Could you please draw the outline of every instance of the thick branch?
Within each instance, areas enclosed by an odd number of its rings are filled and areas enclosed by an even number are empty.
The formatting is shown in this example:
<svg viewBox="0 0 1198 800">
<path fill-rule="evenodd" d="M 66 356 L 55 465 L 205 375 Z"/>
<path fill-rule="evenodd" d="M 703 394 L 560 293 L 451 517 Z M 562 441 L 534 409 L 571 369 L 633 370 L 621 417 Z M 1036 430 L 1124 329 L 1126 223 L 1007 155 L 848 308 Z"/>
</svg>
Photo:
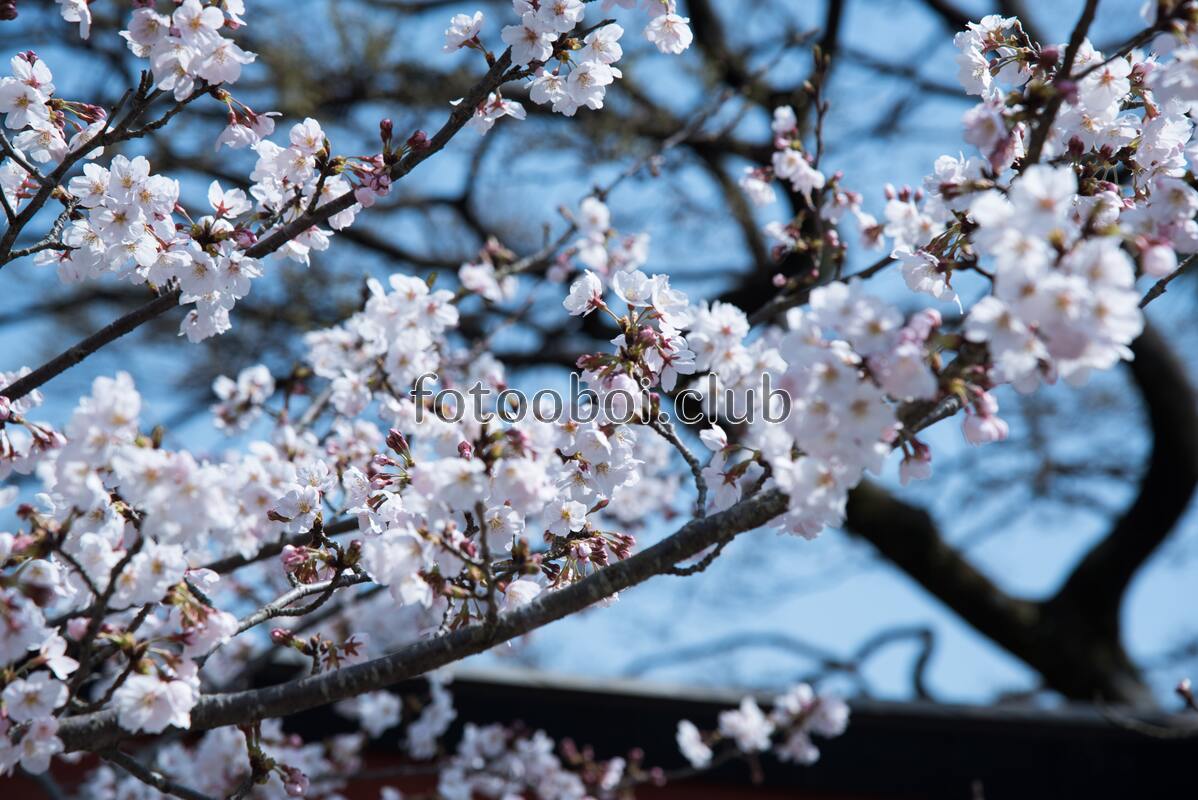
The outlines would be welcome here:
<svg viewBox="0 0 1198 800">
<path fill-rule="evenodd" d="M 996 585 L 942 538 L 933 519 L 927 511 L 896 498 L 883 488 L 867 480 L 850 493 L 847 509 L 847 527 L 854 533 L 869 541 L 878 551 L 974 627 L 993 640 L 1013 650 L 1009 644 L 1021 639 L 1025 631 L 1038 622 L 1039 613 L 1035 603 L 1012 597 Z"/>
<path fill-rule="evenodd" d="M 1128 365 L 1145 402 L 1154 441 L 1148 467 L 1141 482 L 1139 495 L 1103 540 L 1084 557 L 1054 597 L 1042 603 L 1010 597 L 943 540 L 929 513 L 894 497 L 876 485 L 864 483 L 850 494 L 847 525 L 970 624 L 1042 674 L 1050 687 L 1076 699 L 1152 704 L 1151 694 L 1125 650 L 1120 639 L 1119 610 L 1130 581 L 1176 527 L 1198 487 L 1198 414 L 1184 369 L 1159 333 L 1149 326 L 1132 347 L 1136 358 Z"/>
<path fill-rule="evenodd" d="M 1138 496 L 1114 525 L 1109 534 L 1083 558 L 1050 603 L 1050 607 L 1099 628 L 1098 633 L 1118 637 L 1121 599 L 1135 574 L 1177 526 L 1198 487 L 1198 419 L 1194 391 L 1187 378 L 1185 368 L 1162 335 L 1150 324 L 1133 346 L 1135 357 L 1128 365 L 1146 409 L 1153 442 L 1148 467 L 1141 480 Z"/>
<path fill-rule="evenodd" d="M 546 593 L 523 608 L 500 615 L 492 630 L 477 624 L 441 636 L 412 643 L 389 655 L 360 664 L 264 689 L 204 696 L 192 711 L 191 730 L 196 731 L 294 713 L 397 683 L 507 641 L 581 610 L 664 571 L 714 545 L 763 525 L 786 510 L 787 497 L 775 489 L 745 500 L 721 512 L 691 522 L 657 544 L 561 590 Z M 68 750 L 104 750 L 133 735 L 118 726 L 115 712 L 103 711 L 63 720 L 58 733 Z"/>
</svg>

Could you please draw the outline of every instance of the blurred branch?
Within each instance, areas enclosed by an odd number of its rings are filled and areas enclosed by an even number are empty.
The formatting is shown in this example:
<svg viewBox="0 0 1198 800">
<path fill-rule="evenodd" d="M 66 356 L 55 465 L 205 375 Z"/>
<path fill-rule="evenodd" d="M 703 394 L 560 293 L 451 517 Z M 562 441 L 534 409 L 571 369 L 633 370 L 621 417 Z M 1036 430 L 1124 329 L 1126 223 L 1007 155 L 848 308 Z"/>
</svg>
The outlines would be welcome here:
<svg viewBox="0 0 1198 800">
<path fill-rule="evenodd" d="M 947 0 L 922 0 L 924 6 L 937 16 L 943 24 L 950 32 L 955 33 L 965 29 L 967 24 L 971 21 L 971 17 Z"/>
<path fill-rule="evenodd" d="M 1175 529 L 1198 486 L 1198 416 L 1184 367 L 1151 325 L 1133 345 L 1135 359 L 1128 364 L 1147 410 L 1154 441 L 1148 467 L 1141 479 L 1139 494 L 1110 531 L 1078 564 L 1056 594 L 1047 601 L 1037 602 L 1014 598 L 1003 591 L 944 540 L 929 512 L 896 498 L 880 486 L 866 481 L 850 494 L 846 526 L 867 541 L 970 624 L 1041 673 L 1051 688 L 1076 699 L 1152 704 L 1151 693 L 1122 645 L 1118 612 L 1131 579 Z"/>
<path fill-rule="evenodd" d="M 804 679 L 810 682 L 816 682 L 834 674 L 846 675 L 853 680 L 864 695 L 871 694 L 863 671 L 869 659 L 893 643 L 916 640 L 920 647 L 912 666 L 911 676 L 912 690 L 920 699 L 931 699 L 926 682 L 926 674 L 934 650 L 935 636 L 933 630 L 924 626 L 898 626 L 877 633 L 857 647 L 851 656 L 842 658 L 828 650 L 792 635 L 768 631 L 737 633 L 700 643 L 652 653 L 629 662 L 622 672 L 626 677 L 639 678 L 652 671 L 679 664 L 723 656 L 736 651 L 751 648 L 775 649 L 790 653 L 816 664 L 816 672 Z"/>
<path fill-rule="evenodd" d="M 1198 417 L 1193 389 L 1186 376 L 1186 368 L 1154 326 L 1148 325 L 1133 345 L 1134 359 L 1127 364 L 1146 409 L 1153 442 L 1147 468 L 1140 480 L 1139 494 L 1104 539 L 1082 559 L 1048 605 L 1050 612 L 1072 617 L 1074 624 L 1096 627 L 1096 634 L 1118 637 L 1121 600 L 1135 574 L 1173 531 L 1188 507 L 1198 485 Z"/>
</svg>

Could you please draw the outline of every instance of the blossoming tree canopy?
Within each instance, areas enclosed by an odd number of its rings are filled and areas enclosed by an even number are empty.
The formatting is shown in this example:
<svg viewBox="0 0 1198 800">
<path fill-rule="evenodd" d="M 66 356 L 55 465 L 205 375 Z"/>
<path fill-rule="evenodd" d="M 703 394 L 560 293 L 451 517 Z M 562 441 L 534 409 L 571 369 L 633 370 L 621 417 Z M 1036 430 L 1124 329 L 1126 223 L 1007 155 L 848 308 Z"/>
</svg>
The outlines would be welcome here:
<svg viewBox="0 0 1198 800">
<path fill-rule="evenodd" d="M 937 158 L 921 188 L 885 188 L 884 220 L 867 214 L 849 173 L 833 170 L 822 148 L 822 110 L 813 130 L 790 105 L 772 109 L 770 146 L 739 183 L 745 199 L 766 210 L 785 192 L 802 202 L 764 227 L 778 260 L 805 258 L 806 270 L 776 277 L 773 296 L 754 309 L 688 295 L 657 270 L 647 235 L 614 229 L 607 184 L 573 201 L 542 250 L 519 257 L 493 242 L 454 276 L 430 280 L 399 272 L 367 282 L 359 308 L 334 327 L 303 332 L 304 366 L 287 377 L 252 364 L 214 382 L 213 425 L 245 443 L 221 455 L 171 446 L 143 421 L 143 399 L 128 372 L 97 377 L 66 419 L 44 420 L 38 410 L 63 372 L 141 325 L 184 306 L 179 333 L 194 342 L 226 334 L 279 258 L 305 264 L 467 127 L 481 136 L 535 113 L 602 114 L 631 30 L 665 59 L 688 51 L 696 36 L 675 0 L 517 0 L 500 14 L 454 14 L 444 28 L 444 52 L 468 51 L 475 70 L 468 93 L 443 98 L 443 122 L 433 134 L 380 120 L 374 153 L 342 155 L 318 119 L 286 119 L 238 100 L 236 85 L 256 56 L 237 42 L 255 18 L 240 0 L 135 2 L 119 35 L 141 66 L 140 78 L 113 107 L 58 94 L 53 65 L 30 49 L 14 54 L 0 86 L 0 197 L 6 222 L 0 260 L 50 266 L 64 283 L 122 282 L 143 288 L 147 302 L 53 359 L 0 372 L 0 475 L 15 527 L 0 536 L 1 771 L 45 772 L 55 759 L 90 750 L 109 761 L 89 777 L 89 796 L 122 796 L 135 781 L 180 796 L 324 795 L 345 784 L 365 741 L 404 723 L 406 756 L 435 763 L 442 796 L 615 797 L 664 774 L 634 757 L 566 759 L 543 732 L 471 724 L 448 755 L 438 743 L 455 717 L 445 666 L 600 603 L 655 575 L 700 573 L 736 535 L 764 526 L 807 539 L 844 523 L 849 490 L 896 460 L 904 483 L 931 477 L 933 453 L 921 432 L 957 414 L 971 445 L 1006 439 L 996 389 L 1027 393 L 1062 379 L 1076 386 L 1130 358 L 1148 305 L 1198 252 L 1191 112 L 1198 100 L 1198 7 L 1189 2 L 1147 3 L 1143 32 L 1103 53 L 1086 36 L 1097 2 L 1090 2 L 1067 44 L 1035 41 L 1018 19 L 990 15 L 956 35 L 961 85 L 979 101 L 963 118 L 965 153 Z M 574 355 L 589 401 L 565 414 L 508 416 L 506 371 L 486 336 L 465 328 L 460 306 L 469 299 L 509 307 L 535 275 L 557 293 L 547 311 L 604 327 L 611 346 Z M 847 725 L 847 706 L 798 684 L 764 709 L 751 697 L 708 730 L 680 720 L 676 743 L 693 768 L 765 752 L 806 765 L 819 756 L 811 736 L 836 737 Z M 206 206 L 183 206 L 179 182 L 125 145 L 164 130 L 192 103 L 228 119 L 213 147 L 251 150 L 249 173 L 210 183 Z M 360 724 L 361 733 L 308 744 L 283 733 L 278 717 L 326 703 Z M 306 663 L 307 677 L 266 690 L 239 690 L 256 667 L 285 652 Z M 92 36 L 92 15 L 106 0 L 60 0 L 63 36 Z M 896 269 L 911 292 L 901 305 L 870 292 L 871 277 Z M 127 741 L 174 730 L 196 735 L 163 740 L 147 764 L 119 748 Z M 637 542 L 660 512 L 688 520 L 651 547 Z M 818 50 L 806 94 L 823 110 L 827 57 Z M 428 692 L 403 703 L 385 687 L 427 674 Z M 711 409 L 703 419 L 681 419 L 673 403 L 687 392 Z M 855 250 L 877 251 L 872 267 L 846 270 Z M 481 408 L 466 401 L 466 386 L 489 397 Z M 623 174 L 658 168 L 652 155 Z"/>
</svg>

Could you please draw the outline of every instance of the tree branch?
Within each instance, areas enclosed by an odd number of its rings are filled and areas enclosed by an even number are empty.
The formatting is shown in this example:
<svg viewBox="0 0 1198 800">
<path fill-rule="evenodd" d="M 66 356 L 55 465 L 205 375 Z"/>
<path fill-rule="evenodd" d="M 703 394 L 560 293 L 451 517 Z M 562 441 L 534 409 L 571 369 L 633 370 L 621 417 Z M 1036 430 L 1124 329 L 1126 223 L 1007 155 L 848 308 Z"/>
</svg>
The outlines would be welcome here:
<svg viewBox="0 0 1198 800">
<path fill-rule="evenodd" d="M 1198 488 L 1198 417 L 1193 389 L 1186 376 L 1186 368 L 1157 329 L 1149 324 L 1132 348 L 1136 358 L 1127 364 L 1146 409 L 1153 442 L 1148 464 L 1141 480 L 1138 495 L 1109 532 L 1078 564 L 1048 606 L 1054 611 L 1074 617 L 1077 624 L 1095 625 L 1097 634 L 1119 637 L 1119 609 L 1123 595 L 1135 574 L 1175 529 Z"/>
<path fill-rule="evenodd" d="M 875 484 L 864 483 L 850 493 L 847 526 L 971 625 L 1042 674 L 1050 688 L 1076 699 L 1153 704 L 1152 696 L 1120 640 L 1119 611 L 1130 580 L 1175 529 L 1198 487 L 1198 413 L 1185 369 L 1156 330 L 1148 326 L 1132 347 L 1136 358 L 1128 365 L 1145 403 L 1154 440 L 1148 467 L 1141 482 L 1140 492 L 1106 537 L 1083 558 L 1054 597 L 1042 602 L 1013 598 L 993 583 L 942 538 L 929 513 L 896 498 Z"/>
<path fill-rule="evenodd" d="M 622 561 L 609 566 L 561 590 L 545 593 L 524 607 L 500 615 L 490 632 L 481 623 L 408 645 L 391 654 L 370 661 L 264 689 L 204 696 L 191 712 L 191 731 L 196 731 L 294 713 L 390 685 L 485 650 L 581 610 L 664 571 L 711 546 L 758 527 L 784 512 L 787 505 L 786 495 L 771 489 L 703 519 L 692 521 L 662 541 Z M 115 712 L 103 711 L 62 720 L 59 732 L 67 750 L 105 750 L 134 735 L 118 726 Z"/>
</svg>

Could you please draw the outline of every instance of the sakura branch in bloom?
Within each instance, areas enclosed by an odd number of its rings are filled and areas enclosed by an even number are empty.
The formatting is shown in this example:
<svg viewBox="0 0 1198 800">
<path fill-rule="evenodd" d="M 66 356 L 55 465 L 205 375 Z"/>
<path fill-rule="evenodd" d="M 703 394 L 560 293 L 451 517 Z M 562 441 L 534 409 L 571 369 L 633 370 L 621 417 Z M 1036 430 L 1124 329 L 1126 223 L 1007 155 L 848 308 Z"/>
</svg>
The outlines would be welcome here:
<svg viewBox="0 0 1198 800">
<path fill-rule="evenodd" d="M 290 120 L 253 110 L 231 88 L 256 58 L 234 41 L 247 13 L 239 0 L 136 3 L 121 37 L 146 71 L 114 109 L 58 96 L 50 66 L 32 51 L 15 54 L 1 86 L 0 194 L 8 227 L 0 240 L 0 261 L 53 266 L 63 283 L 122 282 L 146 287 L 149 303 L 38 368 L 17 364 L 0 375 L 0 477 L 37 476 L 37 490 L 4 490 L 20 529 L 0 535 L 1 769 L 40 773 L 69 752 L 93 750 L 132 777 L 103 765 L 88 778 L 86 796 L 125 797 L 134 779 L 179 796 L 326 796 L 354 774 L 364 742 L 405 722 L 407 756 L 433 764 L 441 797 L 619 797 L 668 775 L 629 756 L 605 760 L 513 725 L 470 727 L 451 755 L 437 746 L 454 717 L 449 690 L 432 671 L 600 603 L 656 575 L 700 573 L 735 536 L 765 526 L 808 539 L 844 522 L 847 492 L 897 458 L 903 482 L 931 476 L 932 451 L 921 430 L 962 410 L 964 437 L 977 446 L 1007 437 L 995 389 L 1008 384 L 1023 393 L 1063 378 L 1074 385 L 1129 358 L 1149 298 L 1137 282 L 1168 281 L 1198 246 L 1190 109 L 1198 100 L 1197 6 L 1189 2 L 1152 3 L 1138 45 L 1103 55 L 1078 31 L 1066 47 L 1032 41 L 1017 19 L 989 16 L 956 37 L 963 86 L 981 100 L 962 120 L 972 156 L 941 156 L 921 187 L 885 188 L 884 220 L 872 218 L 842 172 L 828 172 L 822 148 L 824 54 L 806 91 L 820 110 L 816 131 L 805 136 L 791 107 L 774 110 L 768 163 L 748 168 L 741 186 L 752 203 L 771 206 L 780 187 L 802 199 L 798 215 L 767 224 L 778 260 L 801 256 L 811 268 L 775 282 L 779 295 L 754 316 L 728 302 L 691 298 L 653 268 L 648 236 L 614 229 L 606 189 L 580 200 L 555 244 L 524 259 L 493 241 L 451 281 L 396 274 L 368 281 L 361 308 L 335 326 L 304 333 L 305 362 L 288 376 L 256 364 L 215 382 L 214 427 L 249 441 L 218 457 L 174 447 L 143 424 L 143 400 L 128 372 L 96 378 L 65 422 L 34 419 L 58 375 L 152 318 L 186 305 L 179 333 L 196 342 L 227 332 L 275 257 L 304 264 L 466 126 L 483 133 L 529 115 L 504 89 L 516 83 L 532 103 L 567 116 L 601 109 L 620 72 L 622 24 L 592 20 L 582 0 L 521 0 L 492 27 L 481 11 L 451 18 L 443 50 L 479 59 L 482 75 L 463 98 L 444 97 L 446 121 L 433 135 L 380 121 L 377 152 L 344 156 L 317 119 Z M 590 421 L 469 414 L 414 389 L 431 373 L 441 388 L 483 386 L 501 403 L 510 381 L 506 366 L 462 327 L 465 303 L 507 304 L 541 276 L 557 295 L 547 310 L 601 326 L 611 346 L 571 356 L 598 404 Z M 799 685 L 765 711 L 749 698 L 708 733 L 681 722 L 677 743 L 694 769 L 766 752 L 806 765 L 819 755 L 811 736 L 839 736 L 848 721 L 844 703 Z M 165 129 L 189 103 L 216 104 L 228 124 L 214 144 L 255 153 L 247 191 L 212 182 L 204 208 L 184 208 L 178 181 L 111 147 Z M 605 0 L 664 55 L 687 51 L 694 35 L 673 0 Z M 283 734 L 277 717 L 332 702 L 363 731 L 317 745 Z M 712 404 L 696 449 L 658 414 L 665 399 L 689 391 Z M 256 666 L 284 652 L 305 664 L 305 678 L 265 689 L 244 689 Z M 913 312 L 870 293 L 867 280 L 894 264 L 903 275 Z M 385 687 L 423 673 L 434 677 L 415 718 Z M 174 730 L 195 734 L 163 744 L 144 762 L 119 749 L 131 738 Z M 637 545 L 653 515 L 691 520 L 649 548 Z M 883 254 L 875 266 L 846 277 L 851 238 Z M 88 37 L 92 4 L 60 0 L 63 18 Z M 790 413 L 779 414 L 763 384 L 784 390 Z M 46 234 L 16 248 L 43 221 Z"/>
</svg>

